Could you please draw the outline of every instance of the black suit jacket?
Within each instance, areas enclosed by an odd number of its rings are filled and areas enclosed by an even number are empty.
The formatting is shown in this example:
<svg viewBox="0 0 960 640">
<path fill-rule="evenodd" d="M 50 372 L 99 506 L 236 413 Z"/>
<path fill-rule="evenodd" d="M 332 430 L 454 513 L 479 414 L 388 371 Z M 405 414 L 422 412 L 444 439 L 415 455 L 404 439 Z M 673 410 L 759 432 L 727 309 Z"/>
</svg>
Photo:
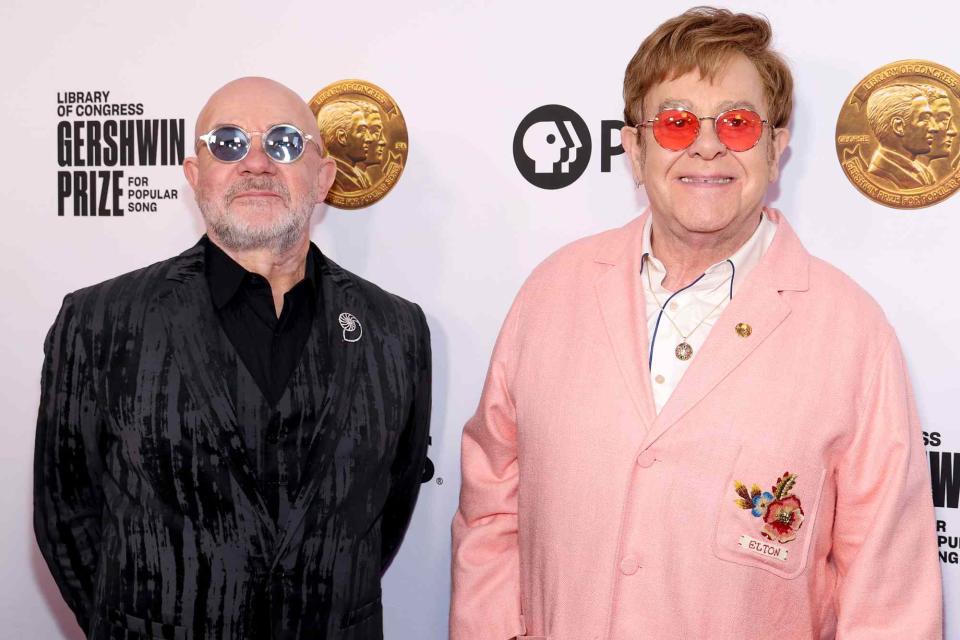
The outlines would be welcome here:
<svg viewBox="0 0 960 640">
<path fill-rule="evenodd" d="M 235 362 L 215 315 L 204 273 L 204 249 L 199 244 L 177 257 L 68 295 L 46 341 L 36 445 L 34 524 L 39 546 L 63 595 L 90 638 L 234 639 L 285 638 L 369 639 L 382 637 L 380 579 L 401 541 L 416 500 L 427 447 L 430 403 L 430 352 L 428 327 L 418 306 L 386 292 L 324 258 L 321 268 L 322 301 L 294 382 L 303 388 L 292 390 L 320 402 L 319 416 L 305 452 L 306 472 L 287 519 L 276 523 L 269 515 L 245 450 L 226 380 Z M 360 324 L 342 328 L 341 313 L 350 313 Z"/>
</svg>

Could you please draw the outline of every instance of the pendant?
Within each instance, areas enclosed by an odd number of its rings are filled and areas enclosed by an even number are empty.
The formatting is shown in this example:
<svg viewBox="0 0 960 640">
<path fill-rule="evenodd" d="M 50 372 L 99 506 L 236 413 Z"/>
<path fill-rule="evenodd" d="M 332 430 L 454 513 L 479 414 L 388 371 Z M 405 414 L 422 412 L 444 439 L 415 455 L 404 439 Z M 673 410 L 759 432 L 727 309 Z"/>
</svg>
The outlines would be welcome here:
<svg viewBox="0 0 960 640">
<path fill-rule="evenodd" d="M 678 344 L 675 350 L 675 354 L 678 359 L 682 361 L 688 361 L 692 356 L 693 352 L 693 348 L 685 340 Z"/>
</svg>

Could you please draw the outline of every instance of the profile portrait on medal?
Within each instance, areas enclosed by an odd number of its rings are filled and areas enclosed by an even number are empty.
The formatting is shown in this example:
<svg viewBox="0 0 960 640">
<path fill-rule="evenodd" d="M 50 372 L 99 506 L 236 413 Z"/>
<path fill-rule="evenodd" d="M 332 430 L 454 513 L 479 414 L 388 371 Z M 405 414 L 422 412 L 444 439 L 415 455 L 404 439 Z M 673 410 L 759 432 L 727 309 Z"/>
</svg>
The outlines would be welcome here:
<svg viewBox="0 0 960 640">
<path fill-rule="evenodd" d="M 929 91 L 934 88 L 923 84 L 898 83 L 884 86 L 873 92 L 867 101 L 866 110 L 867 120 L 876 138 L 878 145 L 870 160 L 867 172 L 878 185 L 891 189 L 909 189 L 933 186 L 938 180 L 928 165 L 940 125 L 934 114 Z"/>
<path fill-rule="evenodd" d="M 944 89 L 931 85 L 926 86 L 928 100 L 937 126 L 931 145 L 931 149 L 929 153 L 919 158 L 920 162 L 925 164 L 933 173 L 936 180 L 940 181 L 957 170 L 960 156 L 955 145 L 955 140 L 958 134 L 958 129 L 954 116 L 953 106 L 948 92 Z"/>
<path fill-rule="evenodd" d="M 383 160 L 386 142 L 380 108 L 371 101 L 355 98 L 348 98 L 331 102 L 323 106 L 317 114 L 317 121 L 330 153 L 336 164 L 336 174 L 332 190 L 346 193 L 360 191 L 372 187 L 379 177 L 379 166 Z"/>
</svg>

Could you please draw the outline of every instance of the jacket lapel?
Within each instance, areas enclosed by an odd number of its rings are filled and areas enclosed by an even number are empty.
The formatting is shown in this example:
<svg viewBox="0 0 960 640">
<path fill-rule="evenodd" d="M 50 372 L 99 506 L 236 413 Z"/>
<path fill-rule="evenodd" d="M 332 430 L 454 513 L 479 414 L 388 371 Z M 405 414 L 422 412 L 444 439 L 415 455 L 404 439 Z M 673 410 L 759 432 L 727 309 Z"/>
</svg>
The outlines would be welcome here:
<svg viewBox="0 0 960 640">
<path fill-rule="evenodd" d="M 358 386 L 357 375 L 365 356 L 374 343 L 370 334 L 372 319 L 354 281 L 347 272 L 324 256 L 321 265 L 322 313 L 317 314 L 309 343 L 310 355 L 322 362 L 317 376 L 317 384 L 322 385 L 319 415 L 308 449 L 304 464 L 309 473 L 302 484 L 285 522 L 281 523 L 281 537 L 273 563 L 276 566 L 293 537 L 320 485 L 326 477 L 345 427 L 351 405 Z M 359 323 L 359 330 L 345 331 L 341 324 L 340 314 L 351 314 Z"/>
<path fill-rule="evenodd" d="M 644 296 L 639 277 L 642 252 L 642 231 L 646 214 L 628 224 L 612 237 L 595 261 L 607 265 L 607 270 L 598 279 L 595 286 L 601 313 L 618 365 L 629 395 L 640 417 L 645 430 L 649 429 L 656 416 L 647 361 L 648 357 L 648 345 Z"/>
<path fill-rule="evenodd" d="M 792 311 L 780 293 L 787 290 L 804 291 L 808 285 L 809 256 L 781 214 L 768 208 L 767 213 L 778 225 L 777 233 L 767 252 L 719 318 L 701 349 L 662 410 L 644 441 L 644 447 L 649 446 L 694 407 L 771 335 Z M 750 336 L 742 337 L 735 329 L 739 322 L 749 324 L 751 328 Z"/>
<path fill-rule="evenodd" d="M 200 243 L 179 256 L 166 277 L 176 283 L 160 300 L 160 307 L 175 357 L 184 372 L 183 379 L 190 392 L 197 400 L 196 407 L 201 413 L 204 422 L 213 432 L 220 449 L 224 453 L 236 480 L 253 507 L 254 511 L 271 535 L 275 535 L 275 526 L 261 494 L 238 429 L 235 407 L 227 388 L 228 367 L 222 349 L 222 331 L 215 316 L 204 271 L 204 246 Z"/>
</svg>

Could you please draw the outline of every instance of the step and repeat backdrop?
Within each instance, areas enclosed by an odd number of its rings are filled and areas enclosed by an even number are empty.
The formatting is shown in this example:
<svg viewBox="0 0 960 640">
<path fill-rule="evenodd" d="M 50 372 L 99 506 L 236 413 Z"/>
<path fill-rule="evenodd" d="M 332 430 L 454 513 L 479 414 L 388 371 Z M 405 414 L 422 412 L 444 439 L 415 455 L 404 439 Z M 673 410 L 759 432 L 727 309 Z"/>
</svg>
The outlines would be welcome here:
<svg viewBox="0 0 960 640">
<path fill-rule="evenodd" d="M 460 429 L 475 408 L 497 330 L 523 278 L 547 255 L 573 239 L 627 223 L 647 206 L 643 190 L 635 190 L 620 142 L 622 71 L 644 35 L 687 6 L 674 3 L 445 2 L 343 3 L 168 2 L 160 6 L 107 0 L 58 3 L 42 0 L 1 7 L 3 170 L 2 299 L 2 442 L 0 638 L 81 638 L 81 633 L 61 600 L 35 545 L 32 529 L 32 460 L 43 339 L 66 293 L 179 253 L 196 242 L 204 227 L 180 165 L 193 151 L 195 116 L 211 92 L 232 78 L 249 75 L 269 76 L 293 88 L 329 122 L 339 122 L 344 100 L 363 115 L 371 139 L 362 149 L 343 142 L 335 206 L 317 208 L 311 235 L 320 248 L 343 266 L 423 306 L 432 329 L 435 378 L 431 457 L 435 476 L 425 485 L 404 546 L 384 581 L 385 636 L 392 640 L 446 637 L 449 596 L 449 525 L 458 501 Z M 901 339 L 917 394 L 937 510 L 929 535 L 938 540 L 946 606 L 946 638 L 960 639 L 960 381 L 960 300 L 956 294 L 960 233 L 959 159 L 960 53 L 956 37 L 960 5 L 915 6 L 893 1 L 785 3 L 759 0 L 725 7 L 767 15 L 774 28 L 776 45 L 793 67 L 797 87 L 791 142 L 768 200 L 783 211 L 810 250 L 851 275 L 882 304 Z M 937 133 L 917 150 L 912 170 L 878 175 L 874 156 L 885 153 L 881 110 L 919 101 L 929 106 Z"/>
</svg>

